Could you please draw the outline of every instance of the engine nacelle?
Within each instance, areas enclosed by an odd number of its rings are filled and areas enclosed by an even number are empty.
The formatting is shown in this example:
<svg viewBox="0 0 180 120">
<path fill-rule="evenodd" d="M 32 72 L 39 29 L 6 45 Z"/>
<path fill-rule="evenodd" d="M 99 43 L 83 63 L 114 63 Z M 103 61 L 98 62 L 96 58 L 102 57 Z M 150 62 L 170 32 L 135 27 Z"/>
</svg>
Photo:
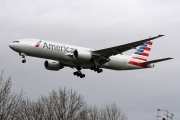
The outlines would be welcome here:
<svg viewBox="0 0 180 120">
<path fill-rule="evenodd" d="M 63 68 L 62 64 L 60 62 L 54 61 L 46 60 L 44 64 L 45 68 L 48 70 L 58 71 L 59 70 Z"/>
<path fill-rule="evenodd" d="M 92 54 L 88 51 L 80 50 L 75 50 L 73 53 L 74 60 L 75 59 L 81 60 L 88 61 L 92 58 Z"/>
</svg>

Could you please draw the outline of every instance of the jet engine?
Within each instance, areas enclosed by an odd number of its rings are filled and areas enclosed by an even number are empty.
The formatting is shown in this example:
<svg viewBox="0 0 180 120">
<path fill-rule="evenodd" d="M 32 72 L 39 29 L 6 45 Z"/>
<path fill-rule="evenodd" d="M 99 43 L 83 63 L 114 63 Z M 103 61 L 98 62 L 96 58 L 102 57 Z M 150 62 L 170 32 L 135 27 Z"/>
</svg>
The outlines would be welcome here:
<svg viewBox="0 0 180 120">
<path fill-rule="evenodd" d="M 81 60 L 88 61 L 92 58 L 92 54 L 88 51 L 80 50 L 75 50 L 73 53 L 74 60 L 75 59 Z"/>
<path fill-rule="evenodd" d="M 61 63 L 57 61 L 46 60 L 44 64 L 45 68 L 48 70 L 58 71 L 59 70 L 63 68 L 63 67 Z"/>
</svg>

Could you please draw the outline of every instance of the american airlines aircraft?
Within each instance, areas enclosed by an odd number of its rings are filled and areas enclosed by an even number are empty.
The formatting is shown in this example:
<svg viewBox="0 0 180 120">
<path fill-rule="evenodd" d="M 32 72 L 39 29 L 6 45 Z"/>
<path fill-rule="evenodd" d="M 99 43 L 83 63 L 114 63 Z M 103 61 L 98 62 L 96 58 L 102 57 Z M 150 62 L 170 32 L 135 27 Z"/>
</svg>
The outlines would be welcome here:
<svg viewBox="0 0 180 120">
<path fill-rule="evenodd" d="M 103 72 L 102 68 L 104 68 L 114 70 L 132 70 L 136 69 L 153 68 L 155 63 L 163 61 L 173 59 L 171 58 L 166 58 L 148 61 L 147 60 L 150 51 L 153 43 L 152 40 L 163 36 L 165 35 L 160 35 L 146 39 L 126 44 L 108 48 L 96 50 L 70 45 L 65 44 L 61 43 L 52 42 L 39 39 L 22 39 L 14 41 L 9 45 L 10 48 L 19 53 L 19 55 L 23 57 L 22 63 L 26 63 L 25 55 L 29 56 L 48 59 L 44 63 L 45 68 L 48 70 L 52 70 L 57 71 L 65 67 L 75 68 L 78 70 L 73 74 L 83 79 L 86 75 L 81 72 L 82 69 L 90 69 L 98 73 L 99 73 Z M 131 49 L 137 49 L 135 48 L 139 46 L 140 46 L 135 53 L 130 56 L 122 55 L 122 53 Z"/>
</svg>

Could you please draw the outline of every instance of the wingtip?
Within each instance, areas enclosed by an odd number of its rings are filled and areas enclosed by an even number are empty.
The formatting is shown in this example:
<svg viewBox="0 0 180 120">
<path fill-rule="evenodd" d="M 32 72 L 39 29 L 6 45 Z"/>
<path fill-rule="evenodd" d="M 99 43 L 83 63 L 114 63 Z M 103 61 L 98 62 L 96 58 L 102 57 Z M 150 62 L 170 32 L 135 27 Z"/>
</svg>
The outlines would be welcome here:
<svg viewBox="0 0 180 120">
<path fill-rule="evenodd" d="M 159 37 L 166 36 L 164 35 L 159 35 Z"/>
</svg>

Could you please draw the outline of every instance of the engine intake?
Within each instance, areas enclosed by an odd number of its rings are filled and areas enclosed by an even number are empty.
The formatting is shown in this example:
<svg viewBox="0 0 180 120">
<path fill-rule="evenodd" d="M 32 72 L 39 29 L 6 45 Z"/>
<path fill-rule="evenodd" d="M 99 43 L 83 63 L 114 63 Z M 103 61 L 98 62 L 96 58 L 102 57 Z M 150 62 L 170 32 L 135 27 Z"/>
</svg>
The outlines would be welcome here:
<svg viewBox="0 0 180 120">
<path fill-rule="evenodd" d="M 75 50 L 73 53 L 73 55 L 74 59 L 83 60 L 83 61 L 87 61 L 91 60 L 92 56 L 92 55 L 89 51 L 79 50 Z"/>
<path fill-rule="evenodd" d="M 61 63 L 56 61 L 50 61 L 46 60 L 44 64 L 45 68 L 48 70 L 58 71 L 59 70 L 63 68 L 63 67 Z"/>
</svg>

